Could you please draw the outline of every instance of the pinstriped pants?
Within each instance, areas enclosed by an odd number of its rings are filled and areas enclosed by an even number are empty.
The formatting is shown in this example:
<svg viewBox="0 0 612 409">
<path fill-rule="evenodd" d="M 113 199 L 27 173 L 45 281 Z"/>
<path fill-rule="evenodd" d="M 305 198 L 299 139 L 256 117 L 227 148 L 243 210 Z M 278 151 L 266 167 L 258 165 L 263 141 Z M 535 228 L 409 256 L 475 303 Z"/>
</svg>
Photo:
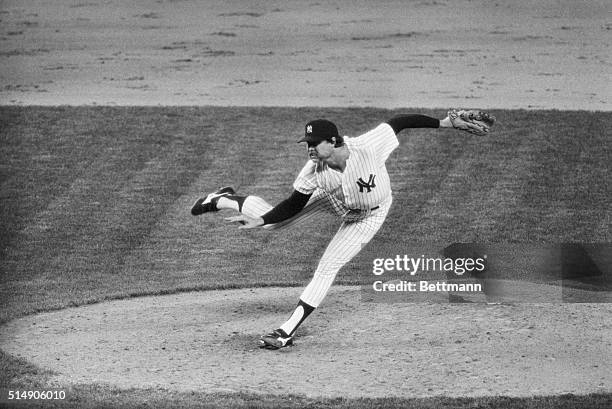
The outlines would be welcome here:
<svg viewBox="0 0 612 409">
<path fill-rule="evenodd" d="M 387 200 L 381 204 L 379 208 L 366 214 L 362 217 L 352 218 L 344 217 L 339 229 L 331 240 L 320 260 L 313 277 L 302 293 L 300 299 L 315 308 L 319 306 L 330 288 L 339 270 L 353 258 L 374 236 L 383 224 L 392 203 L 392 199 L 390 195 Z M 336 204 L 322 190 L 317 190 L 311 197 L 304 209 L 292 218 L 276 224 L 264 227 L 270 229 L 277 229 L 295 225 L 323 212 L 335 214 L 342 217 L 341 211 Z M 251 217 L 262 216 L 274 207 L 258 196 L 248 196 L 244 202 L 241 213 Z"/>
</svg>

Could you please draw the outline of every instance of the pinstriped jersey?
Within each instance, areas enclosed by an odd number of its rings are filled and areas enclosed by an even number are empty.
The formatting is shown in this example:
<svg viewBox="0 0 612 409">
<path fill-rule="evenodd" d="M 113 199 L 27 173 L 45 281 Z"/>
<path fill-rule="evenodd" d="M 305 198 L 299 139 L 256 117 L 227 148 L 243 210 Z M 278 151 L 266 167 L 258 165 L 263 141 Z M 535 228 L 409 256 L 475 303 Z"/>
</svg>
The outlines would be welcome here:
<svg viewBox="0 0 612 409">
<path fill-rule="evenodd" d="M 340 172 L 331 168 L 326 164 L 320 164 L 310 161 L 306 164 L 294 182 L 294 189 L 305 194 L 312 194 L 319 188 L 326 194 L 334 206 L 341 214 L 352 209 L 368 210 L 380 205 L 391 196 L 390 179 L 384 163 L 391 153 L 399 144 L 395 132 L 390 125 L 384 123 L 364 134 L 354 138 L 343 138 L 350 154 L 347 160 L 344 172 Z"/>
</svg>

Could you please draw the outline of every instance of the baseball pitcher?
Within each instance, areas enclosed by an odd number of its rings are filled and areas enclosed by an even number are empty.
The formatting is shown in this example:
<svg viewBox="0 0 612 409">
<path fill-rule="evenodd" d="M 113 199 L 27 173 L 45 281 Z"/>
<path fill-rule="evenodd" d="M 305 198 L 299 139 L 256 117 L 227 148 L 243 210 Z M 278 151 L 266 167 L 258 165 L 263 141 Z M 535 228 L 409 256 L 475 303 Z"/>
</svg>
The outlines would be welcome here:
<svg viewBox="0 0 612 409">
<path fill-rule="evenodd" d="M 339 270 L 355 256 L 373 238 L 384 222 L 392 203 L 392 194 L 389 176 L 385 164 L 388 157 L 399 144 L 397 134 L 406 128 L 454 128 L 480 135 L 488 133 L 496 118 L 482 111 L 462 110 L 450 110 L 447 117 L 441 120 L 418 114 L 408 114 L 395 116 L 372 130 L 357 137 L 343 137 L 339 135 L 336 124 L 324 119 L 313 120 L 305 125 L 304 137 L 297 142 L 306 142 L 309 160 L 296 178 L 291 195 L 274 207 L 258 196 L 237 194 L 231 187 L 225 187 L 196 200 L 191 210 L 193 216 L 222 209 L 231 209 L 237 211 L 239 215 L 226 218 L 230 222 L 242 223 L 241 229 L 258 228 L 275 229 L 287 227 L 308 219 L 322 212 L 330 212 L 340 219 L 341 225 L 321 257 L 312 279 L 303 291 L 292 315 L 278 328 L 260 338 L 259 346 L 268 349 L 278 349 L 293 345 L 293 337 L 298 327 L 321 303 L 331 286 Z"/>
</svg>

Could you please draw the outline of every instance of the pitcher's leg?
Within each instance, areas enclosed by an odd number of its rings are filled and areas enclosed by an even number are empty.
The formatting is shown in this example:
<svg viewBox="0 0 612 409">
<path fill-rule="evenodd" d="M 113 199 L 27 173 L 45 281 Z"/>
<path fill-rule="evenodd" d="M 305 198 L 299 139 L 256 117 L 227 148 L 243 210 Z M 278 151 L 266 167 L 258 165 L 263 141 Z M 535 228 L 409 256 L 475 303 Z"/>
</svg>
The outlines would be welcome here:
<svg viewBox="0 0 612 409">
<path fill-rule="evenodd" d="M 363 223 L 368 223 L 365 219 L 364 221 L 353 223 L 344 223 L 333 238 L 322 256 L 317 268 L 312 279 L 303 292 L 300 299 L 312 306 L 316 309 L 325 297 L 335 278 L 339 270 L 357 255 L 361 250 L 373 237 L 379 229 L 381 224 L 364 228 Z"/>
<path fill-rule="evenodd" d="M 359 222 L 343 223 L 323 254 L 312 279 L 303 292 L 296 308 L 291 316 L 279 329 L 281 334 L 292 337 L 296 330 L 314 309 L 318 307 L 327 294 L 339 270 L 353 258 L 374 236 L 383 224 L 391 204 L 390 200 L 385 206 L 381 206 L 380 211 Z"/>
<path fill-rule="evenodd" d="M 329 290 L 339 270 L 357 254 L 365 244 L 348 241 L 344 240 L 341 233 L 343 230 L 342 226 L 330 243 L 321 259 L 312 279 L 303 292 L 299 300 L 298 305 L 289 319 L 279 327 L 289 336 L 292 336 L 305 319 L 317 308 L 324 298 Z"/>
<path fill-rule="evenodd" d="M 268 212 L 274 207 L 261 197 L 253 195 L 241 195 L 237 193 L 230 187 L 224 187 L 210 194 L 205 197 L 199 198 L 193 206 L 191 211 L 194 216 L 209 212 L 217 212 L 218 210 L 229 209 L 239 212 L 249 217 L 260 217 Z M 294 225 L 308 220 L 312 217 L 321 212 L 335 213 L 333 207 L 324 192 L 318 190 L 313 194 L 304 208 L 296 215 L 279 223 L 262 226 L 266 229 L 279 229 Z"/>
<path fill-rule="evenodd" d="M 219 209 L 231 209 L 242 213 L 250 217 L 259 217 L 271 210 L 273 206 L 259 196 L 250 195 L 246 196 L 234 195 L 224 197 L 220 198 L 217 205 Z"/>
</svg>

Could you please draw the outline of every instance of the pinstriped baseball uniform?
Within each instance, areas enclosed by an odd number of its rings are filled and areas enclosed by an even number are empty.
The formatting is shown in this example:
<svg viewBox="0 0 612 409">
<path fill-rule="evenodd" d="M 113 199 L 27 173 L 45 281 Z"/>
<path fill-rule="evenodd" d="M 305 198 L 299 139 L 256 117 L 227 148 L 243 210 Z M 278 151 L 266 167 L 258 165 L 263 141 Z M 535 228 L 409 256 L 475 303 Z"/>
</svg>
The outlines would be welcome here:
<svg viewBox="0 0 612 409">
<path fill-rule="evenodd" d="M 344 139 L 350 153 L 344 172 L 339 172 L 322 163 L 308 162 L 301 171 L 294 183 L 294 189 L 304 194 L 312 195 L 304 209 L 294 217 L 276 224 L 265 226 L 267 228 L 280 228 L 303 221 L 321 212 L 331 212 L 342 218 L 342 224 L 329 244 L 321 258 L 312 280 L 304 290 L 300 299 L 313 307 L 318 307 L 330 288 L 338 271 L 356 255 L 371 240 L 382 225 L 392 203 L 390 179 L 384 163 L 391 153 L 399 144 L 394 130 L 390 125 L 383 123 L 374 129 L 358 137 Z M 249 196 L 243 204 L 242 213 L 251 217 L 261 216 L 274 207 L 257 196 Z"/>
<path fill-rule="evenodd" d="M 230 217 L 225 220 L 243 223 L 243 228 L 257 228 L 278 229 L 298 223 L 323 212 L 329 212 L 341 218 L 341 225 L 322 255 L 313 277 L 304 290 L 291 316 L 278 328 L 260 338 L 259 346 L 266 349 L 278 349 L 293 345 L 293 336 L 300 325 L 320 304 L 325 297 L 339 270 L 355 256 L 373 238 L 384 222 L 392 203 L 391 186 L 385 163 L 391 153 L 399 144 L 396 135 L 404 129 L 415 128 L 453 128 L 469 130 L 467 123 L 454 111 L 454 123 L 450 112 L 443 120 L 420 114 L 406 114 L 396 115 L 369 132 L 355 138 L 341 137 L 335 124 L 325 119 L 318 119 L 308 122 L 304 128 L 304 136 L 297 143 L 307 142 L 309 160 L 293 183 L 294 191 L 290 196 L 274 207 L 259 197 L 239 195 L 229 186 L 221 188 L 205 197 L 198 198 L 191 209 L 192 215 L 196 216 L 204 213 L 226 209 L 242 212 L 243 215 Z"/>
</svg>

